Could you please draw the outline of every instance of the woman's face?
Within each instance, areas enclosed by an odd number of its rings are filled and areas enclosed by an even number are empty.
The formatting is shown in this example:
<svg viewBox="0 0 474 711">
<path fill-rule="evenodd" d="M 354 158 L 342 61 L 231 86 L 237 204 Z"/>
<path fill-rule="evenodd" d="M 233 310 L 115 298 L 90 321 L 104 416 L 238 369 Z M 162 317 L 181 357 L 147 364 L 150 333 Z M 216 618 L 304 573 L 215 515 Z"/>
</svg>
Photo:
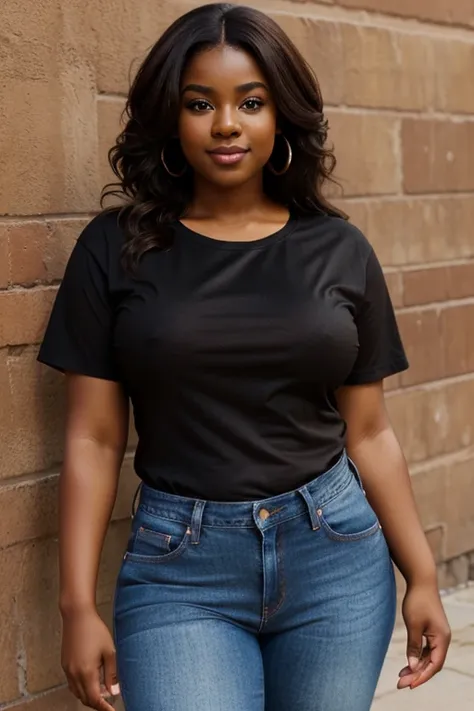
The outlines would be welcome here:
<svg viewBox="0 0 474 711">
<path fill-rule="evenodd" d="M 252 56 L 241 50 L 224 46 L 200 53 L 191 60 L 183 76 L 181 91 L 181 106 L 179 120 L 179 136 L 183 153 L 196 174 L 212 184 L 232 188 L 243 184 L 261 174 L 272 153 L 277 129 L 277 112 L 265 78 Z"/>
</svg>

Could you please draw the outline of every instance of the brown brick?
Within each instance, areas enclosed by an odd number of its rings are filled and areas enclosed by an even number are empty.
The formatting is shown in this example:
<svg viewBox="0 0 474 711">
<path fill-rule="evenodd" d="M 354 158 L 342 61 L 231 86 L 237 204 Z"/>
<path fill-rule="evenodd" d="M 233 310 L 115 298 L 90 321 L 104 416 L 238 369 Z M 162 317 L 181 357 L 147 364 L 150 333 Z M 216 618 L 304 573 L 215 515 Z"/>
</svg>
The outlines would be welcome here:
<svg viewBox="0 0 474 711">
<path fill-rule="evenodd" d="M 12 605 L 4 606 L 0 600 L 0 702 L 5 703 L 12 701 L 19 697 L 17 661 L 18 647 L 18 627 L 14 618 L 14 610 Z"/>
<path fill-rule="evenodd" d="M 295 43 L 314 71 L 320 84 L 325 103 L 336 104 L 343 102 L 344 94 L 344 65 L 341 59 L 342 50 L 340 24 L 322 21 L 316 21 L 311 19 L 288 14 L 274 14 L 273 17 Z"/>
<path fill-rule="evenodd" d="M 12 548 L 0 550 L 0 568 L 2 576 L 2 585 L 0 585 L 0 704 L 8 703 L 20 697 L 18 656 L 21 651 L 21 643 L 18 620 L 16 597 L 18 590 L 18 580 L 17 575 L 21 556 L 18 549 Z"/>
<path fill-rule="evenodd" d="M 114 99 L 104 99 L 99 101 L 97 105 L 98 117 L 99 145 L 100 180 L 102 186 L 109 182 L 116 182 L 116 178 L 109 167 L 108 160 L 108 151 L 113 146 L 120 131 L 122 130 L 121 117 L 124 107 L 124 102 Z"/>
<path fill-rule="evenodd" d="M 424 269 L 403 272 L 404 302 L 406 306 L 425 304 L 438 301 L 443 301 L 448 298 L 447 285 L 447 279 L 448 267 L 438 267 L 440 268 Z"/>
<path fill-rule="evenodd" d="M 36 693 L 64 683 L 64 677 L 60 664 L 61 634 L 61 626 L 58 608 L 58 597 L 57 542 L 52 539 L 33 542 L 23 548 L 22 564 L 17 573 L 19 580 L 17 597 L 20 622 L 27 663 L 26 674 L 26 682 L 29 693 Z"/>
<path fill-rule="evenodd" d="M 427 199 L 423 197 L 386 199 L 361 201 L 340 201 L 341 208 L 349 213 L 353 222 L 362 229 L 373 246 L 383 266 L 392 266 L 469 258 L 474 257 L 474 241 L 472 237 L 472 226 L 474 222 L 474 196 L 450 196 L 443 198 Z"/>
<path fill-rule="evenodd" d="M 474 538 L 474 509 L 473 504 L 474 478 L 474 459 L 470 458 L 447 467 L 447 498 L 446 502 L 447 514 L 447 559 L 471 551 Z"/>
<path fill-rule="evenodd" d="M 0 224 L 0 289 L 4 289 L 9 285 L 10 279 L 9 250 L 8 239 L 8 233 L 4 226 Z"/>
<path fill-rule="evenodd" d="M 72 694 L 67 688 L 63 688 L 43 694 L 33 699 L 20 704 L 13 707 L 12 711 L 83 711 L 84 707 Z"/>
<path fill-rule="evenodd" d="M 25 482 L 14 485 L 0 486 L 0 506 L 3 513 L 0 519 L 0 541 L 2 546 L 10 546 L 18 542 L 55 535 L 57 528 L 57 482 L 55 476 L 49 476 L 41 479 Z"/>
<path fill-rule="evenodd" d="M 59 86 L 52 78 L 49 82 L 24 81 L 20 83 L 6 80 L 0 88 L 0 144 L 2 148 L 2 170 L 0 174 L 0 213 L 19 214 L 23 212 L 60 211 L 64 205 L 64 191 L 63 176 L 65 169 L 64 153 L 57 137 L 61 135 L 61 123 L 60 112 L 61 100 Z"/>
<path fill-rule="evenodd" d="M 33 343 L 37 343 L 41 340 L 51 309 L 55 294 L 55 289 L 47 288 L 39 288 L 35 289 L 18 289 L 0 292 L 0 312 L 2 316 L 0 323 L 0 347 L 8 345 L 21 345 Z"/>
<path fill-rule="evenodd" d="M 341 24 L 344 61 L 334 60 L 344 68 L 345 92 L 345 103 L 351 106 L 378 107 L 411 110 L 427 109 L 433 104 L 434 83 L 432 55 L 432 48 L 427 38 L 377 28 L 346 24 Z"/>
<path fill-rule="evenodd" d="M 329 142 L 334 144 L 338 165 L 335 172 L 336 179 L 340 182 L 344 195 L 388 194 L 395 193 L 400 189 L 399 172 L 399 163 L 397 145 L 398 120 L 390 117 L 384 116 L 354 114 L 332 111 L 328 113 L 330 131 Z M 340 190 L 328 186 L 328 194 L 334 197 L 340 195 Z"/>
<path fill-rule="evenodd" d="M 403 274 L 404 304 L 407 306 L 437 302 L 453 299 L 461 299 L 474 296 L 474 262 L 449 266 L 406 271 Z"/>
<path fill-rule="evenodd" d="M 0 486 L 0 509 L 3 513 L 0 519 L 0 544 L 5 547 L 21 542 L 57 535 L 57 512 L 58 496 L 57 489 L 58 475 L 49 475 L 45 477 Z M 119 489 L 111 520 L 130 519 L 132 501 L 139 482 L 133 471 L 133 459 L 129 458 L 125 461 L 119 483 Z"/>
<path fill-rule="evenodd" d="M 446 267 L 446 276 L 447 298 L 452 299 L 460 299 L 474 295 L 474 263 L 468 263 Z"/>
<path fill-rule="evenodd" d="M 459 449 L 473 446 L 474 440 L 474 378 L 466 380 L 439 384 L 425 388 L 419 388 L 407 391 L 401 391 L 387 396 L 387 404 L 392 424 L 400 440 L 407 460 L 413 464 L 441 455 L 452 453 Z M 430 505 L 426 498 L 426 506 Z"/>
<path fill-rule="evenodd" d="M 385 278 L 390 294 L 394 307 L 401 307 L 403 304 L 403 281 L 401 273 L 396 273 L 392 272 L 385 274 Z"/>
<path fill-rule="evenodd" d="M 409 370 L 401 374 L 401 381 L 403 386 L 430 381 L 443 377 L 445 371 L 444 354 L 442 350 L 441 331 L 438 315 L 435 310 L 400 312 L 397 318 L 410 366 Z"/>
<path fill-rule="evenodd" d="M 18 42 L 20 45 L 20 39 L 39 44 L 38 31 L 39 26 L 46 32 L 51 26 L 51 30 L 58 32 L 60 29 L 61 17 L 61 8 L 58 2 L 32 4 L 27 0 L 18 0 L 14 3 L 9 3 L 4 9 L 2 16 L 2 29 L 9 38 L 11 43 Z M 35 63 L 32 60 L 32 69 Z"/>
<path fill-rule="evenodd" d="M 73 247 L 79 235 L 89 220 L 88 218 L 78 218 L 66 220 L 58 220 L 55 222 L 48 222 L 48 237 L 44 246 L 43 259 L 45 265 L 47 281 L 54 281 L 62 278 L 69 257 Z"/>
<path fill-rule="evenodd" d="M 474 304 L 467 304 L 443 309 L 440 314 L 440 322 L 442 338 L 441 344 L 444 352 L 444 375 L 451 376 L 474 371 Z"/>
<path fill-rule="evenodd" d="M 14 547 L 7 550 L 17 551 L 17 566 L 14 572 L 14 583 L 10 587 L 10 595 L 16 598 L 19 621 L 27 663 L 26 672 L 26 684 L 29 693 L 37 693 L 63 683 L 64 677 L 60 664 L 61 624 L 58 608 L 58 588 L 57 541 L 48 539 Z M 116 578 L 127 539 L 129 522 L 112 524 L 108 532 L 104 549 L 100 573 L 97 598 L 102 610 L 112 601 Z"/>
<path fill-rule="evenodd" d="M 441 308 L 427 308 L 420 310 L 401 311 L 398 315 L 398 321 L 411 366 L 409 370 L 401 374 L 401 384 L 406 386 L 431 381 L 441 378 L 465 374 L 474 371 L 474 330 L 470 327 L 474 321 L 474 304 L 463 304 Z"/>
<path fill-rule="evenodd" d="M 2 408 L 0 408 L 0 440 L 4 443 L 0 460 L 0 479 L 42 470 L 54 466 L 58 466 L 62 456 L 64 410 L 61 377 L 48 368 L 41 366 L 36 362 L 36 348 L 15 349 L 10 355 L 5 349 L 0 351 L 0 391 L 2 395 Z"/>
<path fill-rule="evenodd" d="M 124 93 L 128 91 L 130 74 L 133 76 L 148 50 L 158 39 L 172 21 L 189 9 L 196 6 L 196 2 L 181 0 L 173 0 L 173 2 L 143 2 L 132 5 L 123 1 L 112 4 L 106 3 L 93 3 L 89 5 L 89 14 L 96 40 L 91 46 L 91 52 L 95 52 L 94 61 L 97 73 L 97 84 L 100 92 Z"/>
<path fill-rule="evenodd" d="M 0 551 L 0 561 L 3 577 L 9 583 L 0 587 L 0 610 L 5 613 L 8 623 L 0 627 L 0 636 L 5 643 L 0 649 L 0 659 L 8 651 L 5 662 L 0 668 L 0 679 L 4 674 L 8 686 L 2 685 L 2 704 L 8 687 L 8 701 L 19 696 L 17 686 L 12 684 L 12 679 L 16 681 L 16 653 L 18 644 L 26 663 L 26 688 L 31 695 L 64 683 L 64 677 L 60 664 L 61 624 L 58 609 L 58 588 L 57 543 L 53 538 L 24 545 L 14 546 Z M 116 577 L 121 560 L 128 530 L 128 522 L 111 525 L 105 545 L 98 590 L 98 599 L 102 612 L 107 604 L 110 608 Z M 15 648 L 10 644 L 11 637 L 15 643 Z"/>
<path fill-rule="evenodd" d="M 69 220 L 20 222 L 10 224 L 4 228 L 9 240 L 11 283 L 16 284 L 30 285 L 40 282 L 50 282 L 60 279 L 63 275 L 67 260 L 78 236 L 87 222 L 87 217 Z"/>
<path fill-rule="evenodd" d="M 456 41 L 451 37 L 444 39 L 433 41 L 433 71 L 435 79 L 435 97 L 434 104 L 435 108 L 441 111 L 447 111 L 457 113 L 474 113 L 474 94 L 472 90 L 472 69 L 474 65 L 474 43 Z"/>
<path fill-rule="evenodd" d="M 90 209 L 95 204 L 97 191 L 96 168 L 97 143 L 94 101 L 94 71 L 81 51 L 81 28 L 77 28 L 77 36 L 71 37 L 71 28 L 77 25 L 71 21 L 72 3 L 63 8 L 59 3 L 37 3 L 34 9 L 28 0 L 20 0 L 7 6 L 2 14 L 2 33 L 8 40 L 2 84 L 0 88 L 0 141 L 2 157 L 2 171 L 0 177 L 0 213 L 17 214 L 31 214 Z"/>
<path fill-rule="evenodd" d="M 46 223 L 31 223 L 19 224 L 8 229 L 9 237 L 11 272 L 11 280 L 13 284 L 31 284 L 47 278 L 47 271 L 43 256 L 48 236 L 48 227 Z"/>
<path fill-rule="evenodd" d="M 411 476 L 411 480 L 422 524 L 425 530 L 434 529 L 446 521 L 446 507 L 447 488 L 446 466 L 436 466 L 432 467 L 426 466 Z"/>
<path fill-rule="evenodd" d="M 407 193 L 470 191 L 474 189 L 474 171 L 472 171 L 470 151 L 466 148 L 474 143 L 474 122 L 451 122 L 447 121 L 414 119 L 402 120 L 402 136 L 404 184 Z"/>
<path fill-rule="evenodd" d="M 441 22 L 474 26 L 474 10 L 471 0 L 439 0 L 435 2 L 424 0 L 337 0 L 338 4 L 346 7 L 367 9 L 407 17 L 414 17 Z"/>
</svg>

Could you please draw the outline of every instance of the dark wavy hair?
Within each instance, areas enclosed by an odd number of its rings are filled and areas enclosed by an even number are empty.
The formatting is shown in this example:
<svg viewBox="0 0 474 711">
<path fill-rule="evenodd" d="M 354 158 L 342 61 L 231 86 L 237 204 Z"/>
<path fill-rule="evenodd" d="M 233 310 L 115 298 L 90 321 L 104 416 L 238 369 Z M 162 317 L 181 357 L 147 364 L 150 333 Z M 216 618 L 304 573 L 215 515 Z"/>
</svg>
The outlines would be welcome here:
<svg viewBox="0 0 474 711">
<path fill-rule="evenodd" d="M 124 112 L 126 126 L 109 152 L 109 162 L 119 182 L 107 184 L 102 193 L 102 207 L 107 196 L 121 197 L 121 205 L 118 218 L 126 237 L 122 255 L 125 267 L 133 271 L 144 253 L 153 248 L 166 248 L 171 244 L 173 232 L 171 224 L 185 215 L 192 196 L 193 184 L 192 171 L 188 171 L 180 178 L 171 177 L 162 165 L 161 154 L 170 139 L 176 135 L 180 108 L 181 78 L 188 63 L 196 53 L 224 45 L 243 50 L 254 58 L 266 77 L 276 105 L 280 128 L 292 146 L 293 162 L 285 175 L 276 176 L 266 169 L 264 173 L 264 191 L 272 200 L 288 207 L 294 214 L 313 213 L 347 217 L 323 198 L 322 185 L 331 178 L 336 162 L 333 151 L 326 146 L 328 125 L 323 113 L 323 102 L 318 82 L 311 69 L 294 44 L 276 22 L 258 10 L 226 3 L 203 5 L 180 17 L 167 29 L 147 55 L 132 84 Z"/>
</svg>

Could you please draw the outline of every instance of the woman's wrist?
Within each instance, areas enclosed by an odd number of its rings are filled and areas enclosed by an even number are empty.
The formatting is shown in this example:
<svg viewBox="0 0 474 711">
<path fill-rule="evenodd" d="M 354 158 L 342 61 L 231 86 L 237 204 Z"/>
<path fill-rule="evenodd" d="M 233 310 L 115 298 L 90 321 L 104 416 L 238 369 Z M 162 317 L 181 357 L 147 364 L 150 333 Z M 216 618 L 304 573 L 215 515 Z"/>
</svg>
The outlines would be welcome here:
<svg viewBox="0 0 474 711">
<path fill-rule="evenodd" d="M 438 579 L 436 566 L 434 562 L 431 564 L 426 563 L 422 566 L 417 567 L 415 570 L 408 572 L 404 574 L 402 573 L 408 588 L 419 587 L 423 587 L 430 588 L 434 587 L 438 588 Z"/>
<path fill-rule="evenodd" d="M 83 598 L 81 599 L 67 596 L 65 597 L 61 597 L 59 601 L 59 610 L 63 619 L 71 616 L 96 611 L 96 601 L 92 598 Z"/>
</svg>

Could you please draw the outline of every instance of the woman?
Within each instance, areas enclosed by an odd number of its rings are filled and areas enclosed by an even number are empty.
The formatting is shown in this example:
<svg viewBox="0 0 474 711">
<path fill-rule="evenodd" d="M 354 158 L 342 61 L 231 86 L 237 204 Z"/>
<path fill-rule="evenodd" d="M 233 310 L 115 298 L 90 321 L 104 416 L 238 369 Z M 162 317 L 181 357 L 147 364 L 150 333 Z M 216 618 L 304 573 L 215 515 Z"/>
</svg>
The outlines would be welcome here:
<svg viewBox="0 0 474 711">
<path fill-rule="evenodd" d="M 384 407 L 383 379 L 408 367 L 380 266 L 368 242 L 321 194 L 335 164 L 325 145 L 327 128 L 318 84 L 295 47 L 274 22 L 256 10 L 219 3 L 196 9 L 174 23 L 151 50 L 134 81 L 127 104 L 128 121 L 110 155 L 124 206 L 100 214 L 82 233 L 70 259 L 39 356 L 40 360 L 67 373 L 68 400 L 65 457 L 60 483 L 61 609 L 64 622 L 63 663 L 71 691 L 85 704 L 101 711 L 112 709 L 100 687 L 101 666 L 109 695 L 121 691 L 127 711 L 368 711 L 394 624 L 395 590 L 390 554 L 408 584 L 403 609 L 408 632 L 408 665 L 400 672 L 399 688 L 420 686 L 442 667 L 449 641 L 449 630 L 437 589 L 435 565 L 416 513 L 407 468 Z M 94 605 L 99 556 L 115 499 L 127 437 L 129 399 L 133 404 L 138 443 L 134 467 L 143 484 L 118 582 L 115 603 L 115 646 Z"/>
</svg>

